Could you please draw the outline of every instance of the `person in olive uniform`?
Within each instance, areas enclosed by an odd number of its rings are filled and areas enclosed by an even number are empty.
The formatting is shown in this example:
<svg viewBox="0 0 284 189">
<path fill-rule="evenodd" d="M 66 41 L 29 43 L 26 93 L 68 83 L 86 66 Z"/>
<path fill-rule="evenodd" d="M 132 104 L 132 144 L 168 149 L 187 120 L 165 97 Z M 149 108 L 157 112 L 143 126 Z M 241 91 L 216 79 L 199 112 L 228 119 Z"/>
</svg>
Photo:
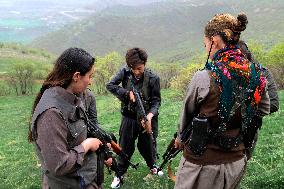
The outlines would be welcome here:
<svg viewBox="0 0 284 189">
<path fill-rule="evenodd" d="M 271 114 L 278 111 L 279 107 L 279 99 L 277 91 L 277 85 L 270 70 L 268 68 L 261 65 L 258 62 L 254 57 L 249 49 L 247 45 L 244 41 L 240 40 L 238 43 L 240 49 L 246 58 L 251 62 L 259 65 L 261 68 L 264 76 L 267 80 L 267 88 L 268 94 L 270 101 L 270 114 Z M 250 148 L 249 147 L 246 151 L 246 155 L 248 160 L 251 159 L 252 155 L 256 145 L 258 138 L 258 134 L 261 128 L 262 124 L 262 117 L 258 117 L 258 129 L 256 134 L 255 135 L 253 143 Z"/>
</svg>

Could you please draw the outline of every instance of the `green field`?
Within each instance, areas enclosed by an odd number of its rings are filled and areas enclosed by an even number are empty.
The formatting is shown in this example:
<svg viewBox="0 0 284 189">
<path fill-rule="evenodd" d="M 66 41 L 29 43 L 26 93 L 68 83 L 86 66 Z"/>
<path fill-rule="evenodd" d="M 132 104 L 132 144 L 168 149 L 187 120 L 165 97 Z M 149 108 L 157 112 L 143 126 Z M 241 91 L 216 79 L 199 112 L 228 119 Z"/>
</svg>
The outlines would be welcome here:
<svg viewBox="0 0 284 189">
<path fill-rule="evenodd" d="M 0 189 L 8 189 L 12 188 L 25 189 L 40 189 L 40 170 L 33 146 L 27 142 L 27 132 L 32 103 L 34 98 L 33 96 L 22 96 L 20 97 L 0 97 L 0 135 L 1 139 L 0 144 Z M 284 122 L 284 91 L 279 92 L 281 106 L 278 112 L 265 118 L 263 126 L 261 130 L 257 147 L 254 156 L 248 164 L 248 169 L 245 177 L 240 188 L 249 189 L 260 189 L 265 188 L 269 189 L 284 188 L 284 153 L 283 146 L 284 128 L 282 127 Z M 176 129 L 182 100 L 174 98 L 175 92 L 169 90 L 165 90 L 161 92 L 163 100 L 160 112 L 160 129 L 158 142 L 159 148 L 159 153 L 162 154 Z M 168 189 L 173 188 L 173 183 L 165 176 L 160 178 L 156 177 L 145 182 L 142 178 L 147 175 L 148 171 L 140 155 L 135 152 L 132 162 L 136 163 L 140 162 L 139 171 L 129 169 L 123 188 L 136 189 L 136 188 L 151 189 Z M 97 101 L 99 116 L 99 120 L 104 128 L 108 131 L 114 132 L 117 137 L 120 120 L 119 107 L 119 102 L 111 96 L 98 96 Z M 106 176 L 104 188 L 109 188 L 113 175 L 106 174 Z M 177 166 L 181 154 L 174 160 L 174 166 Z"/>
</svg>

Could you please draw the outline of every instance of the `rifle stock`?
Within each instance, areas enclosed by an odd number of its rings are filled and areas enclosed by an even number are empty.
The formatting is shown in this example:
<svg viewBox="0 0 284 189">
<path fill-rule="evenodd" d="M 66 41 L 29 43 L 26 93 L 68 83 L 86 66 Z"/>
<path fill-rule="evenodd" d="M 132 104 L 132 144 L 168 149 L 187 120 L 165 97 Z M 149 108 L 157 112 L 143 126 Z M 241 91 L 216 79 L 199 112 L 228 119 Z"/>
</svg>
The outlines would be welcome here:
<svg viewBox="0 0 284 189">
<path fill-rule="evenodd" d="M 116 154 L 117 154 L 121 153 L 122 149 L 119 145 L 112 140 L 110 143 L 113 150 Z"/>
<path fill-rule="evenodd" d="M 176 155 L 183 149 L 175 148 L 175 140 L 177 136 L 177 132 L 176 134 L 175 132 L 174 137 L 171 141 L 167 147 L 166 151 L 165 152 L 162 157 L 163 157 L 163 161 L 161 165 L 159 166 L 158 171 L 158 172 L 162 170 L 167 163 L 170 162 L 168 168 L 168 174 L 170 178 L 174 181 L 175 181 L 175 179 L 172 172 L 170 168 L 170 166 L 172 159 L 176 157 Z"/>
</svg>

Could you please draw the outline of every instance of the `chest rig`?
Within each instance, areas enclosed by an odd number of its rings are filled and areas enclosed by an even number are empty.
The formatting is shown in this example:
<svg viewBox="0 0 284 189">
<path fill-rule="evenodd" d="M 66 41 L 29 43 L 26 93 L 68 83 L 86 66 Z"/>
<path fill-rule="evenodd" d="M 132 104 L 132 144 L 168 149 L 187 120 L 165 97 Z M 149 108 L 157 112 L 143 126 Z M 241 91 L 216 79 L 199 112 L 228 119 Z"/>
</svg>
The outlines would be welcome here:
<svg viewBox="0 0 284 189">
<path fill-rule="evenodd" d="M 129 91 L 131 91 L 134 86 L 140 93 L 142 100 L 142 102 L 146 112 L 149 111 L 150 107 L 150 94 L 149 96 L 150 90 L 149 91 L 150 81 L 150 71 L 147 69 L 145 69 L 143 77 L 143 79 L 138 81 L 135 81 L 130 70 L 125 70 L 124 76 L 123 83 L 122 82 L 123 87 Z M 137 107 L 136 103 L 132 103 L 127 97 L 127 100 L 120 105 L 122 105 L 121 110 L 122 115 L 135 119 L 139 118 Z"/>
</svg>

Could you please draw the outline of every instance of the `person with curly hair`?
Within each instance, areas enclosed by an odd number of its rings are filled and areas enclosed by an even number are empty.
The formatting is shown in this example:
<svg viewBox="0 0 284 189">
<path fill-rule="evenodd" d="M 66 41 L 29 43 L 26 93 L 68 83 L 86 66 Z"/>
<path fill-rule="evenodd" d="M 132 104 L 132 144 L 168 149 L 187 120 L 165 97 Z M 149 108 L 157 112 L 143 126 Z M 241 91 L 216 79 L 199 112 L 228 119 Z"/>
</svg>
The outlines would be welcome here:
<svg viewBox="0 0 284 189">
<path fill-rule="evenodd" d="M 246 157 L 245 152 L 246 144 L 251 142 L 247 136 L 254 128 L 254 119 L 255 115 L 262 116 L 269 114 L 270 108 L 269 98 L 266 89 L 266 80 L 262 73 L 257 65 L 251 63 L 243 54 L 237 44 L 240 38 L 241 33 L 245 30 L 248 22 L 247 17 L 243 12 L 236 17 L 229 14 L 217 14 L 209 21 L 205 27 L 204 34 L 204 43 L 206 52 L 208 56 L 204 69 L 195 73 L 188 87 L 181 112 L 178 133 L 175 143 L 176 148 L 183 148 L 183 155 L 180 161 L 175 185 L 175 189 L 228 189 L 237 188 L 243 176 L 246 169 Z"/>
</svg>

